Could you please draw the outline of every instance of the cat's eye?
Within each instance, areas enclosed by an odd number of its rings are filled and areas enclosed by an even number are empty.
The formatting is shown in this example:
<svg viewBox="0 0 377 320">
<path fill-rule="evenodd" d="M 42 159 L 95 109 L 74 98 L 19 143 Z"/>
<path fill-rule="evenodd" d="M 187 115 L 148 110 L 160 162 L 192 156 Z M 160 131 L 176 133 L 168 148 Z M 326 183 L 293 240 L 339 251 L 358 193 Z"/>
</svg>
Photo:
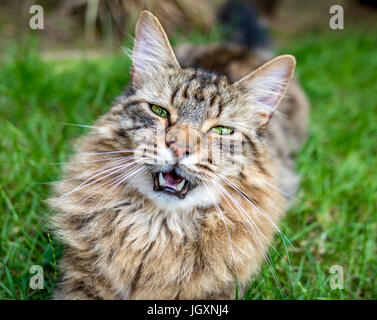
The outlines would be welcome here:
<svg viewBox="0 0 377 320">
<path fill-rule="evenodd" d="M 154 104 L 150 106 L 152 107 L 151 108 L 154 113 L 164 118 L 169 118 L 170 116 L 169 112 L 165 109 L 160 106 Z"/>
<path fill-rule="evenodd" d="M 211 131 L 221 135 L 228 135 L 233 133 L 234 131 L 234 129 L 227 127 L 221 126 L 218 126 L 211 128 Z"/>
</svg>

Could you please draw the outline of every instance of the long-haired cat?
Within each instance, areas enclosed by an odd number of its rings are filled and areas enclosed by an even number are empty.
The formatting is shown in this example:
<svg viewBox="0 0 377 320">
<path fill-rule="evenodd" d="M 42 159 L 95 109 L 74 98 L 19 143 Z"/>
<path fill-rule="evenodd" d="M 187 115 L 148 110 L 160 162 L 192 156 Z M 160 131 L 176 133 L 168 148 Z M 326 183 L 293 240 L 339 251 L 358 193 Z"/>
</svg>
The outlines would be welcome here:
<svg viewBox="0 0 377 320">
<path fill-rule="evenodd" d="M 143 11 L 138 20 L 132 57 L 131 84 L 116 101 L 110 110 L 95 123 L 93 129 L 79 141 L 76 152 L 64 169 L 64 179 L 55 187 L 55 196 L 48 201 L 56 213 L 53 218 L 57 233 L 64 245 L 64 254 L 60 263 L 61 278 L 54 297 L 58 299 L 233 299 L 244 292 L 263 261 L 286 208 L 285 198 L 281 192 L 293 193 L 298 182 L 293 170 L 293 154 L 299 147 L 306 131 L 308 104 L 296 81 L 287 89 L 295 68 L 295 58 L 290 55 L 279 56 L 249 72 L 264 61 L 264 57 L 240 47 L 216 45 L 179 49 L 179 63 L 157 18 L 147 11 Z M 280 100 L 281 114 L 276 114 Z"/>
</svg>

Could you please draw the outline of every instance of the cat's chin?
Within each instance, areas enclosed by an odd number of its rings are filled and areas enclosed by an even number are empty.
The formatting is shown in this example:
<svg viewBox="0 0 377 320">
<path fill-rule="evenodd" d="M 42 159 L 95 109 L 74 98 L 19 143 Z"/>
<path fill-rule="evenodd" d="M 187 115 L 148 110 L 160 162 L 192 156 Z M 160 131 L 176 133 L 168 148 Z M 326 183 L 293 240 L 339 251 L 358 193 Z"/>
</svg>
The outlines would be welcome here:
<svg viewBox="0 0 377 320">
<path fill-rule="evenodd" d="M 138 183 L 135 185 L 138 191 L 155 204 L 158 209 L 165 211 L 189 211 L 200 208 L 207 208 L 212 206 L 216 203 L 218 203 L 219 197 L 216 191 L 210 187 L 199 184 L 194 184 L 184 179 L 176 177 L 170 177 L 167 173 L 160 175 L 161 171 L 154 173 L 145 173 L 138 177 Z M 172 178 L 176 178 L 175 182 Z"/>
</svg>

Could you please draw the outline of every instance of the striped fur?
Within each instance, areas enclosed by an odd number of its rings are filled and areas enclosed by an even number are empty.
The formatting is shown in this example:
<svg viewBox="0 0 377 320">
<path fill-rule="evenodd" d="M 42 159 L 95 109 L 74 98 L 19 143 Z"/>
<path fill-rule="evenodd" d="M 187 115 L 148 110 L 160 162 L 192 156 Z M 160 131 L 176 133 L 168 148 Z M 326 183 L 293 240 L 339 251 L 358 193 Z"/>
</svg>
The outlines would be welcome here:
<svg viewBox="0 0 377 320">
<path fill-rule="evenodd" d="M 266 254 L 286 205 L 285 199 L 277 189 L 283 171 L 290 172 L 295 189 L 297 181 L 291 166 L 291 147 L 281 156 L 275 139 L 286 139 L 275 134 L 285 134 L 278 121 L 268 122 L 285 90 L 294 68 L 294 59 L 289 56 L 278 58 L 252 75 L 232 84 L 230 76 L 206 71 L 199 68 L 180 68 L 158 19 L 144 10 L 138 22 L 133 58 L 132 84 L 116 101 L 110 111 L 96 122 L 92 131 L 78 142 L 75 154 L 64 168 L 64 179 L 56 185 L 54 197 L 48 201 L 56 213 L 52 218 L 57 234 L 66 247 L 60 264 L 61 276 L 55 295 L 55 299 L 233 299 L 236 295 L 236 283 L 242 295 L 262 262 L 266 260 Z M 153 173 L 176 166 L 180 174 L 192 182 L 193 188 L 183 200 L 153 190 Z M 174 157 L 169 146 L 171 142 L 187 144 L 187 155 L 178 161 Z M 215 125 L 235 127 L 234 135 L 222 136 L 209 131 Z M 158 117 L 150 108 L 151 103 L 162 106 L 170 112 L 170 119 Z M 298 132 L 297 145 L 301 142 L 306 129 L 301 132 L 293 128 L 293 136 Z M 222 151 L 227 154 L 222 161 L 217 161 L 216 154 Z M 249 85 L 262 83 L 266 85 L 256 91 Z M 289 108 L 308 108 L 303 99 L 303 106 L 295 104 Z M 262 112 L 257 108 L 264 100 L 266 109 Z M 283 98 L 282 104 L 289 104 L 289 100 L 294 98 Z M 288 117 L 283 124 L 295 124 Z M 263 99 L 259 101 L 252 100 L 264 93 Z M 279 96 L 271 101 L 268 95 Z"/>
</svg>

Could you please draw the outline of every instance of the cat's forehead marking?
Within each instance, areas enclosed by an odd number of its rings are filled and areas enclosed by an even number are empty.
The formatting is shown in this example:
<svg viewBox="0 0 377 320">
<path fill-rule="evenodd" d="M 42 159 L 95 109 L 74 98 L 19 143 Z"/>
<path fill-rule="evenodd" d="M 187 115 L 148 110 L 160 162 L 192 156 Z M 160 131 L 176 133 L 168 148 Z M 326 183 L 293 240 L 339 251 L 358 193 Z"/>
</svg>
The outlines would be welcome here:
<svg viewBox="0 0 377 320">
<path fill-rule="evenodd" d="M 223 109 L 223 96 L 226 90 L 228 83 L 225 77 L 198 70 L 190 70 L 188 74 L 184 77 L 178 80 L 173 86 L 170 99 L 171 105 L 177 109 L 178 119 L 182 121 L 188 121 L 199 125 L 209 117 L 218 117 L 221 113 Z"/>
</svg>

